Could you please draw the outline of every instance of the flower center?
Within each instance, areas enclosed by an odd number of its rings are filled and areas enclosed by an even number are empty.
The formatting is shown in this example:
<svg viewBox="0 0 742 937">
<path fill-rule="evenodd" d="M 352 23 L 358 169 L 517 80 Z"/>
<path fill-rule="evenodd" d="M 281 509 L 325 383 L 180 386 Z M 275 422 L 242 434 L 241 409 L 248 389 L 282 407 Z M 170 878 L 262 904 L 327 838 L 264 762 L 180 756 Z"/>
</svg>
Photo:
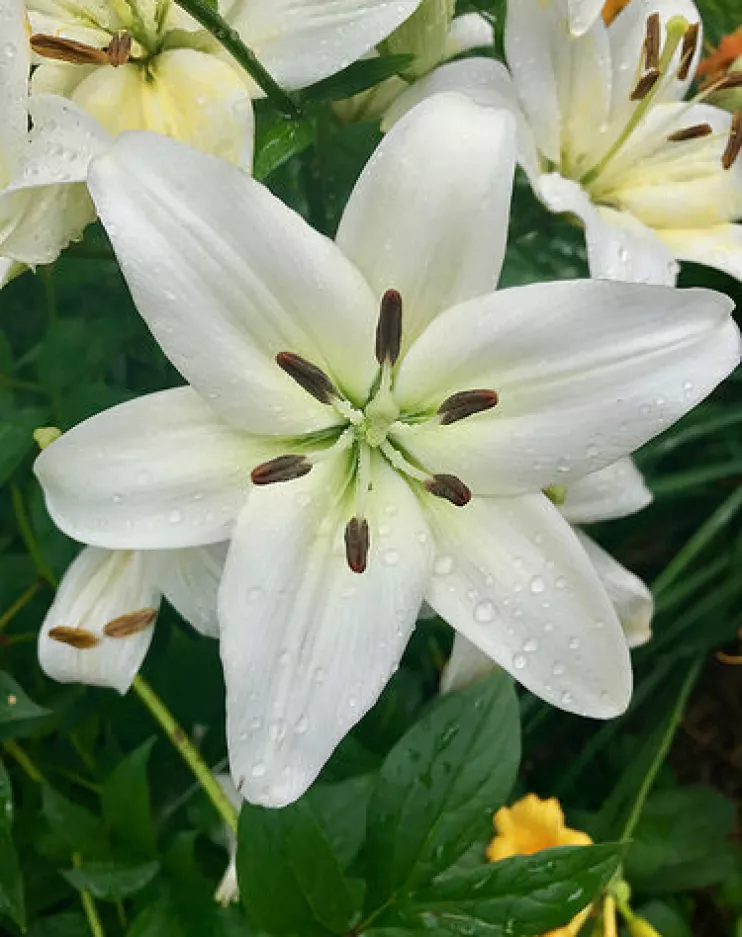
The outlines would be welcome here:
<svg viewBox="0 0 742 937">
<path fill-rule="evenodd" d="M 350 452 L 353 469 L 349 483 L 353 488 L 355 510 L 345 529 L 346 559 L 351 570 L 361 574 L 366 568 L 370 545 L 369 526 L 365 516 L 366 500 L 371 487 L 371 452 L 378 451 L 391 467 L 433 496 L 442 498 L 459 507 L 465 506 L 472 496 L 469 488 L 456 476 L 431 472 L 403 450 L 397 438 L 405 430 L 410 431 L 424 423 L 447 425 L 495 407 L 499 399 L 496 391 L 480 389 L 460 392 L 447 397 L 433 413 L 404 414 L 394 396 L 394 369 L 400 355 L 402 332 L 402 298 L 396 290 L 387 290 L 382 298 L 376 337 L 376 358 L 380 367 L 365 405 L 360 409 L 346 398 L 323 370 L 294 352 L 281 352 L 275 357 L 279 367 L 314 398 L 336 411 L 341 423 L 328 431 L 288 441 L 289 446 L 301 451 L 280 456 L 254 468 L 251 473 L 253 484 L 260 485 L 291 481 L 307 475 L 315 465 L 343 452 Z"/>
</svg>

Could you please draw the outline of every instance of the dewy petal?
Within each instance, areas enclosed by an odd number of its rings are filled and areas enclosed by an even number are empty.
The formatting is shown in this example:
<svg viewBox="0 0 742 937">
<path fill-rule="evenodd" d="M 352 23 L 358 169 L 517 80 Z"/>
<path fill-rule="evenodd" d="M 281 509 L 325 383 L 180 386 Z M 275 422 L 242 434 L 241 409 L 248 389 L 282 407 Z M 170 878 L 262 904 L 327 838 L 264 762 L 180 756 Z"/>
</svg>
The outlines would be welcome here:
<svg viewBox="0 0 742 937">
<path fill-rule="evenodd" d="M 652 637 L 651 625 L 654 608 L 653 598 L 650 591 L 641 579 L 620 564 L 587 535 L 580 531 L 575 531 L 610 599 L 619 618 L 629 648 L 635 648 L 647 643 Z"/>
<path fill-rule="evenodd" d="M 578 524 L 592 523 L 624 517 L 642 510 L 650 504 L 653 496 L 632 459 L 627 457 L 619 460 L 599 471 L 591 473 L 577 480 L 568 487 L 564 503 L 560 505 L 561 514 L 571 523 Z"/>
<path fill-rule="evenodd" d="M 562 709 L 599 718 L 608 718 L 623 712 L 631 694 L 631 671 L 626 645 L 619 622 L 582 546 L 554 506 L 542 494 L 506 499 L 475 498 L 466 508 L 457 508 L 440 501 L 428 505 L 427 515 L 439 552 L 425 598 L 446 621 L 509 672 L 532 692 Z"/>
<path fill-rule="evenodd" d="M 413 13 L 420 4 L 419 0 L 347 0 L 240 0 L 229 14 L 229 20 L 256 54 L 261 63 L 278 83 L 287 88 L 302 88 L 340 71 L 358 59 L 380 42 Z"/>
<path fill-rule="evenodd" d="M 492 23 L 483 15 L 476 13 L 471 13 L 456 16 L 451 23 L 445 47 L 444 56 L 448 59 L 467 51 L 490 46 L 494 44 L 494 29 Z"/>
<path fill-rule="evenodd" d="M 19 0 L 0 0 L 0 98 L 0 190 L 15 173 L 24 148 L 27 130 L 27 89 L 30 66 L 30 47 L 26 24 L 25 5 Z"/>
<path fill-rule="evenodd" d="M 510 115 L 477 105 L 458 95 L 437 95 L 414 109 L 391 130 L 366 166 L 348 202 L 336 241 L 364 274 L 379 297 L 390 287 L 400 291 L 404 305 L 404 347 L 439 313 L 452 304 L 495 289 L 504 256 L 515 160 L 515 131 Z"/>
<path fill-rule="evenodd" d="M 461 478 L 475 493 L 497 495 L 533 491 L 553 484 L 569 486 L 572 480 L 611 464 L 652 438 L 705 398 L 738 363 L 740 334 L 730 315 L 732 303 L 725 295 L 706 290 L 682 290 L 595 280 L 538 284 L 506 290 L 458 306 L 436 319 L 403 359 L 394 390 L 403 411 L 435 410 L 450 394 L 469 388 L 492 388 L 500 394 L 497 407 L 448 426 L 433 422 L 392 435 L 428 471 L 451 473 Z"/>
<path fill-rule="evenodd" d="M 673 286 L 679 270 L 672 254 L 662 242 L 657 234 L 629 213 L 594 205 L 585 191 L 575 182 L 554 173 L 541 176 L 536 185 L 536 193 L 552 211 L 576 214 L 585 224 L 586 243 L 591 276 L 598 278 Z"/>
<path fill-rule="evenodd" d="M 416 498 L 404 480 L 378 458 L 372 467 L 373 489 L 367 501 L 371 546 L 366 572 L 355 575 L 347 566 L 342 533 L 354 507 L 341 499 L 347 465 L 343 464 L 318 467 L 300 481 L 254 490 L 239 520 L 231 546 L 220 593 L 221 650 L 227 688 L 227 712 L 230 765 L 237 786 L 248 800 L 277 808 L 293 801 L 310 785 L 340 740 L 374 703 L 397 665 L 412 630 L 430 568 L 432 542 Z"/>
<path fill-rule="evenodd" d="M 56 524 L 73 539 L 111 549 L 165 549 L 197 546 L 227 540 L 250 487 L 250 469 L 265 459 L 267 449 L 258 440 L 236 432 L 220 418 L 188 387 L 148 395 L 120 405 L 83 422 L 49 446 L 37 458 L 34 470 L 44 489 L 47 507 Z"/>
<path fill-rule="evenodd" d="M 440 684 L 440 693 L 452 692 L 465 688 L 496 669 L 497 665 L 489 655 L 485 654 L 474 644 L 468 640 L 460 633 L 456 633 L 451 655 L 442 672 Z"/>
<path fill-rule="evenodd" d="M 218 543 L 213 545 L 184 549 L 149 552 L 152 569 L 152 576 L 158 587 L 168 601 L 186 621 L 202 634 L 215 638 L 219 636 L 219 628 L 217 612 L 217 596 L 226 558 L 228 543 Z"/>
<path fill-rule="evenodd" d="M 363 279 L 331 241 L 318 234 L 271 193 L 235 167 L 156 134 L 134 133 L 121 136 L 108 155 L 92 163 L 89 187 L 139 310 L 160 344 L 181 373 L 231 423 L 254 432 L 288 436 L 325 427 L 332 422 L 331 410 L 313 399 L 277 367 L 274 356 L 282 350 L 298 353 L 332 375 L 337 385 L 364 401 L 378 366 L 373 355 L 373 337 L 379 306 Z M 336 366 L 333 372 L 325 359 L 325 353 Z"/>
<path fill-rule="evenodd" d="M 604 5 L 605 0 L 568 0 L 569 7 L 570 29 L 573 35 L 581 35 L 588 31 L 600 14 Z"/>
<path fill-rule="evenodd" d="M 720 270 L 742 281 L 742 224 L 723 224 L 714 227 L 687 230 L 671 229 L 664 229 L 658 232 L 666 246 L 681 260 L 694 261 Z"/>
<path fill-rule="evenodd" d="M 93 115 L 115 136 L 127 130 L 150 130 L 172 138 L 236 164 L 249 171 L 252 165 L 254 126 L 253 110 L 247 86 L 237 68 L 213 54 L 192 49 L 179 48 L 163 52 L 152 58 L 146 70 L 135 64 L 128 64 L 114 69 L 106 66 L 98 68 L 78 84 L 74 92 L 74 100 Z"/>
<path fill-rule="evenodd" d="M 160 603 L 160 595 L 150 577 L 145 553 L 101 550 L 93 547 L 85 547 L 65 573 L 39 635 L 38 650 L 40 665 L 47 675 L 60 682 L 74 682 L 114 688 L 123 694 L 128 690 L 146 654 L 153 635 L 154 618 Z M 130 633 L 111 636 L 103 631 L 106 626 L 122 617 L 140 613 Z M 90 646 L 78 647 L 49 635 L 54 629 L 64 629 L 68 637 L 71 629 L 79 630 Z"/>
</svg>

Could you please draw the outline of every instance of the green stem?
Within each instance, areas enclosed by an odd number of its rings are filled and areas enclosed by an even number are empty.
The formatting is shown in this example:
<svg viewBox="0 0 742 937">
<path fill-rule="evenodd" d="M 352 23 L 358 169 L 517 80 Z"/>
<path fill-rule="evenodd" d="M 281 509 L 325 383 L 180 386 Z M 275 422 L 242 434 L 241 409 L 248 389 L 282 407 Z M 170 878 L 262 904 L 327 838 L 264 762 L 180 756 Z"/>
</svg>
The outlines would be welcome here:
<svg viewBox="0 0 742 937">
<path fill-rule="evenodd" d="M 3 743 L 3 747 L 8 754 L 11 755 L 33 782 L 39 784 L 45 783 L 45 778 L 41 772 L 30 758 L 17 743 L 11 740 L 8 740 Z"/>
<path fill-rule="evenodd" d="M 36 383 L 15 378 L 9 375 L 4 374 L 0 374 L 0 387 L 11 389 L 25 390 L 49 396 L 49 392 L 40 385 Z"/>
<path fill-rule="evenodd" d="M 227 797 L 193 743 L 184 732 L 162 700 L 157 695 L 152 688 L 139 674 L 134 680 L 132 687 L 147 708 L 163 729 L 197 779 L 204 791 L 231 831 L 237 833 L 238 813 Z"/>
<path fill-rule="evenodd" d="M 93 937 L 105 937 L 105 933 L 97 911 L 96 905 L 92 896 L 87 890 L 80 891 L 81 902 Z M 74 853 L 72 859 L 74 868 L 80 868 L 82 865 L 82 857 L 80 853 Z"/>
<path fill-rule="evenodd" d="M 666 758 L 679 725 L 690 694 L 704 662 L 701 657 L 693 661 L 684 680 L 676 701 L 671 712 L 665 732 L 649 770 L 645 776 L 629 816 L 625 824 L 619 841 L 625 843 L 629 841 L 639 820 L 646 801 L 659 771 Z"/>
<path fill-rule="evenodd" d="M 230 53 L 237 62 L 253 79 L 265 93 L 268 98 L 284 113 L 291 117 L 299 117 L 300 111 L 296 103 L 277 83 L 259 61 L 255 55 L 242 41 L 238 32 L 228 24 L 215 8 L 205 0 L 176 0 L 177 4 L 213 35 L 216 40 Z"/>
<path fill-rule="evenodd" d="M 58 584 L 56 578 L 48 566 L 37 543 L 25 509 L 22 493 L 17 485 L 11 485 L 11 497 L 14 513 L 21 537 L 40 577 L 55 589 Z"/>
<path fill-rule="evenodd" d="M 21 612 L 25 607 L 36 595 L 41 587 L 41 581 L 37 580 L 30 586 L 24 592 L 0 617 L 0 631 L 4 630 L 17 614 Z"/>
</svg>

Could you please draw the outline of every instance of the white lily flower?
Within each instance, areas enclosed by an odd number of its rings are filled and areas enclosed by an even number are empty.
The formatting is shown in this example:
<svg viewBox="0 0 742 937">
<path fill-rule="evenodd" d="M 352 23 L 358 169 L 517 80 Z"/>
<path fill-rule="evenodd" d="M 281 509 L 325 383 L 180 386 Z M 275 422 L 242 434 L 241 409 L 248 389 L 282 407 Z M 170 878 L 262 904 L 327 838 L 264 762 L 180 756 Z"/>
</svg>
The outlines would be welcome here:
<svg viewBox="0 0 742 937">
<path fill-rule="evenodd" d="M 90 113 L 114 136 L 126 130 L 145 129 L 162 133 L 249 169 L 252 161 L 254 124 L 251 97 L 262 93 L 215 40 L 171 0 L 141 0 L 104 4 L 96 0 L 82 0 L 73 4 L 62 0 L 30 0 L 28 7 L 34 34 L 34 48 L 43 56 L 33 78 L 34 90 L 65 94 Z M 421 0 L 338 0 L 320 5 L 315 0 L 239 0 L 226 10 L 226 17 L 276 81 L 288 89 L 298 89 L 336 73 L 364 54 L 414 12 Z"/>
<path fill-rule="evenodd" d="M 84 184 L 90 155 L 101 150 L 107 137 L 89 116 L 64 99 L 46 95 L 29 100 L 30 45 L 24 6 L 20 0 L 0 0 L 0 287 L 24 269 L 24 265 L 51 263 L 70 241 L 80 237 L 82 230 L 94 217 L 94 210 Z M 29 134 L 29 118 L 33 128 Z"/>
<path fill-rule="evenodd" d="M 127 692 L 147 653 L 162 596 L 166 597 L 186 621 L 203 634 L 218 637 L 217 606 L 217 589 L 223 571 L 226 545 L 218 545 L 171 551 L 112 551 L 89 546 L 84 548 L 66 571 L 39 635 L 38 652 L 41 667 L 48 676 L 61 682 L 72 682 L 113 688 L 122 694 Z"/>
<path fill-rule="evenodd" d="M 561 514 L 573 525 L 594 523 L 624 517 L 642 510 L 652 502 L 652 495 L 631 458 L 624 459 L 577 480 L 564 492 L 559 508 Z M 652 594 L 642 580 L 620 564 L 580 529 L 574 529 L 613 605 L 622 627 L 629 649 L 638 647 L 651 640 L 651 624 L 654 608 Z M 449 692 L 465 687 L 493 670 L 493 661 L 460 634 L 456 634 L 451 655 L 441 676 L 440 692 Z"/>
<path fill-rule="evenodd" d="M 568 0 L 510 0 L 504 41 L 512 79 L 503 65 L 479 58 L 442 66 L 399 98 L 385 120 L 386 128 L 423 98 L 442 92 L 458 91 L 481 103 L 515 111 L 519 122 L 520 160 L 537 195 L 551 211 L 573 213 L 583 221 L 592 276 L 674 285 L 680 259 L 712 265 L 742 280 L 742 228 L 735 222 L 742 214 L 742 120 L 703 101 L 718 85 L 684 103 L 702 45 L 699 13 L 691 0 L 631 0 L 608 26 L 598 16 L 583 36 L 570 35 Z"/>
<path fill-rule="evenodd" d="M 600 15 L 604 6 L 605 0 L 568 0 L 569 23 L 571 33 L 576 36 L 584 34 L 593 24 Z"/>
<path fill-rule="evenodd" d="M 738 361 L 739 341 L 728 298 L 716 293 L 589 281 L 540 284 L 495 293 L 505 246 L 515 153 L 511 118 L 455 95 L 441 96 L 416 109 L 389 134 L 365 169 L 345 209 L 336 244 L 320 235 L 264 188 L 241 171 L 156 135 L 128 134 L 92 166 L 89 185 L 139 309 L 166 353 L 192 386 L 150 395 L 112 409 L 75 427 L 40 455 L 35 466 L 55 522 L 72 537 L 109 548 L 169 549 L 232 538 L 219 597 L 221 650 L 226 679 L 230 761 L 238 789 L 250 800 L 276 806 L 293 801 L 312 782 L 338 742 L 373 704 L 399 662 L 423 600 L 533 691 L 563 708 L 604 718 L 624 710 L 630 694 L 630 664 L 620 624 L 581 544 L 542 490 L 607 466 L 660 431 L 708 394 Z"/>
</svg>

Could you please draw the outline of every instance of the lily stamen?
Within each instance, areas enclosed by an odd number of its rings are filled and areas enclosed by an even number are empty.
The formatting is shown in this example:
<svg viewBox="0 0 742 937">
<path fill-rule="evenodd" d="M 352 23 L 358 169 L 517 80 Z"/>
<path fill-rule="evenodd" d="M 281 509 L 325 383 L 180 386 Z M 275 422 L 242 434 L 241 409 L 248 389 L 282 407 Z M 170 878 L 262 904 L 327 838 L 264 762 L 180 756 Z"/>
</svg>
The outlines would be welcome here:
<svg viewBox="0 0 742 937">
<path fill-rule="evenodd" d="M 63 626 L 58 626 L 51 629 L 48 634 L 51 639 L 79 650 L 91 649 L 97 646 L 100 642 L 100 638 L 94 633 L 86 629 Z"/>
<path fill-rule="evenodd" d="M 711 125 L 706 123 L 699 124 L 687 127 L 670 134 L 666 139 L 671 142 L 682 142 L 705 137 L 713 133 L 713 129 Z"/>
<path fill-rule="evenodd" d="M 119 67 L 127 63 L 131 57 L 132 37 L 128 32 L 121 32 L 114 35 L 106 51 L 108 62 L 112 67 Z"/>
<path fill-rule="evenodd" d="M 251 479 L 254 485 L 265 485 L 295 480 L 308 474 L 314 465 L 303 455 L 283 455 L 255 467 L 251 473 Z"/>
<path fill-rule="evenodd" d="M 728 141 L 722 157 L 722 166 L 724 170 L 729 170 L 733 165 L 742 150 L 742 111 L 737 111 L 733 116 Z"/>
<path fill-rule="evenodd" d="M 688 26 L 684 36 L 681 49 L 680 62 L 677 74 L 678 80 L 685 80 L 688 76 L 692 62 L 696 52 L 698 41 L 700 24 L 696 23 Z"/>
<path fill-rule="evenodd" d="M 364 517 L 354 516 L 346 525 L 344 535 L 347 562 L 350 569 L 354 572 L 360 574 L 366 570 L 370 544 L 370 536 L 368 523 Z"/>
<path fill-rule="evenodd" d="M 331 380 L 320 368 L 298 355 L 287 351 L 278 353 L 275 359 L 280 368 L 313 397 L 323 404 L 331 404 L 335 398 L 340 396 L 337 389 Z"/>
<path fill-rule="evenodd" d="M 424 487 L 430 494 L 448 501 L 458 507 L 462 507 L 470 502 L 472 495 L 471 490 L 456 476 L 448 474 L 438 474 L 424 482 Z"/>
<path fill-rule="evenodd" d="M 648 71 L 657 69 L 659 65 L 660 55 L 661 36 L 660 32 L 661 26 L 660 17 L 659 13 L 655 12 L 648 17 L 646 25 L 645 52 L 645 69 Z"/>
<path fill-rule="evenodd" d="M 401 348 L 402 322 L 402 298 L 398 290 L 388 289 L 382 297 L 376 335 L 376 357 L 379 364 L 383 366 L 387 363 L 392 366 L 397 362 Z"/>
<path fill-rule="evenodd" d="M 33 51 L 42 57 L 73 64 L 109 64 L 109 58 L 107 50 L 94 47 L 72 40 L 44 34 L 33 34 L 30 40 L 30 44 Z"/>
<path fill-rule="evenodd" d="M 455 393 L 442 402 L 437 411 L 442 425 L 448 425 L 461 420 L 477 413 L 483 412 L 496 406 L 499 401 L 499 396 L 496 391 L 488 389 L 478 389 Z"/>
<path fill-rule="evenodd" d="M 661 76 L 661 74 L 658 68 L 654 68 L 642 76 L 637 83 L 630 95 L 630 100 L 635 101 L 640 101 L 644 99 L 654 87 Z"/>
<path fill-rule="evenodd" d="M 102 629 L 103 633 L 112 638 L 123 638 L 145 630 L 151 626 L 157 617 L 158 610 L 150 607 L 120 616 L 108 622 Z"/>
</svg>

